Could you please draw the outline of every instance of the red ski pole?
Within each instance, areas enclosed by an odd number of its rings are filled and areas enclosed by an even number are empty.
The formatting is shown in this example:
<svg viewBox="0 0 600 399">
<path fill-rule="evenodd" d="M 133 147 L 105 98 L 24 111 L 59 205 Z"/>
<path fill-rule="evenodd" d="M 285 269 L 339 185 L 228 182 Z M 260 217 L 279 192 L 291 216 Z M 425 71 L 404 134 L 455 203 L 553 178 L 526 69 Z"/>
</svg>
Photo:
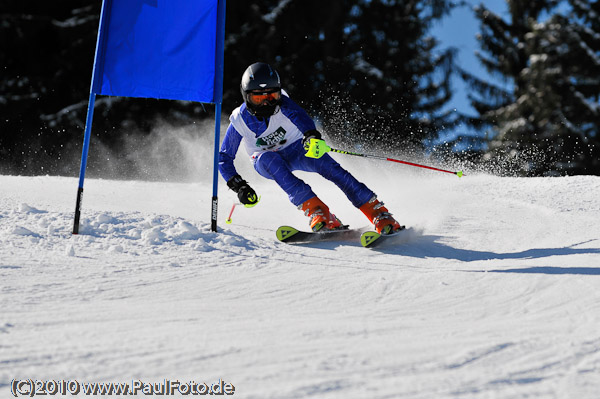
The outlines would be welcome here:
<svg viewBox="0 0 600 399">
<path fill-rule="evenodd" d="M 233 223 L 232 222 L 232 215 L 237 205 L 242 205 L 241 203 L 235 202 L 232 205 L 228 218 L 226 219 L 226 223 L 229 224 Z M 261 197 L 258 197 L 258 200 L 253 204 L 244 205 L 244 207 L 249 208 L 254 207 L 260 201 Z"/>
<path fill-rule="evenodd" d="M 307 157 L 315 158 L 319 158 L 327 152 L 332 152 L 349 155 L 358 156 L 366 158 L 384 160 L 432 170 L 456 175 L 459 177 L 465 176 L 462 171 L 451 171 L 424 165 L 381 156 L 371 155 L 358 153 L 335 149 L 328 146 L 323 140 L 315 139 L 310 140 L 309 148 L 306 154 Z"/>
<path fill-rule="evenodd" d="M 229 224 L 233 223 L 231 218 L 236 206 L 239 204 L 235 202 L 234 202 L 231 208 L 228 218 L 226 219 L 226 223 Z"/>
</svg>

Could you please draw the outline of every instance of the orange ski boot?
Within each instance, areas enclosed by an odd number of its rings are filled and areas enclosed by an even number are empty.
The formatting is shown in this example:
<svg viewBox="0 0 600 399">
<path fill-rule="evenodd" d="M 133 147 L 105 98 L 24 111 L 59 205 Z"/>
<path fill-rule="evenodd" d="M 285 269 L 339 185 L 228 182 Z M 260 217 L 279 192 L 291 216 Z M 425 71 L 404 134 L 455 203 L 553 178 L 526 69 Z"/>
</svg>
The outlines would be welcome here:
<svg viewBox="0 0 600 399">
<path fill-rule="evenodd" d="M 359 208 L 375 226 L 375 230 L 380 234 L 385 235 L 392 233 L 403 228 L 392 216 L 392 215 L 384 206 L 383 202 L 377 200 L 376 195 L 370 200 Z"/>
<path fill-rule="evenodd" d="M 305 215 L 311 218 L 309 223 L 311 228 L 314 232 L 325 230 L 333 230 L 341 227 L 342 225 L 341 221 L 334 215 L 330 213 L 329 208 L 316 196 L 304 202 L 299 208 L 303 211 Z"/>
</svg>

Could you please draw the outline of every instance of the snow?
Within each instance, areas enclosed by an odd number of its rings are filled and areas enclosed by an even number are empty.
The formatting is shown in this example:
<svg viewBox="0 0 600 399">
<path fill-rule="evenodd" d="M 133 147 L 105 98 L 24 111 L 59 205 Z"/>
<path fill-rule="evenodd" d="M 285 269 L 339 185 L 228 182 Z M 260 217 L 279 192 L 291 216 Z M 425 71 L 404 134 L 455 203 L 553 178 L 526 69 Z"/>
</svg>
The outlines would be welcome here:
<svg viewBox="0 0 600 399">
<path fill-rule="evenodd" d="M 280 223 L 305 228 L 308 221 L 273 183 L 242 172 L 262 198 L 255 208 L 236 207 L 231 224 L 224 224 L 235 196 L 220 184 L 219 233 L 209 231 L 211 185 L 207 182 L 175 183 L 86 179 L 80 236 L 71 235 L 77 182 L 76 178 L 0 176 L 0 396 L 8 398 L 12 379 L 62 379 L 83 382 L 161 382 L 165 379 L 232 383 L 239 398 L 598 398 L 600 383 L 600 177 L 586 176 L 555 178 L 505 178 L 468 173 L 464 178 L 367 161 L 336 158 L 371 187 L 411 232 L 399 243 L 370 251 L 354 240 L 290 246 L 276 241 L 274 231 Z M 301 175 L 344 222 L 359 229 L 369 224 L 338 189 L 316 175 Z"/>
</svg>

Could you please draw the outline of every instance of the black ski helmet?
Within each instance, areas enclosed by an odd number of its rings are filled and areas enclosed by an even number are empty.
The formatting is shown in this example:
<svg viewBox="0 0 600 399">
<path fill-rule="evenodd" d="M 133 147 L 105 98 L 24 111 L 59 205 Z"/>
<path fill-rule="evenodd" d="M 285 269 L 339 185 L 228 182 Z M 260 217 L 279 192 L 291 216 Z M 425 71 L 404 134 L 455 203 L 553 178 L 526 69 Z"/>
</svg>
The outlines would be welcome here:
<svg viewBox="0 0 600 399">
<path fill-rule="evenodd" d="M 281 92 L 281 88 L 280 77 L 276 70 L 266 63 L 258 62 L 249 66 L 245 71 L 241 79 L 240 90 L 245 103 L 249 111 L 254 115 L 261 117 L 268 117 L 276 113 L 281 103 L 281 99 L 257 106 L 251 103 L 248 99 L 248 92 L 253 91 L 273 92 L 274 91 Z"/>
</svg>

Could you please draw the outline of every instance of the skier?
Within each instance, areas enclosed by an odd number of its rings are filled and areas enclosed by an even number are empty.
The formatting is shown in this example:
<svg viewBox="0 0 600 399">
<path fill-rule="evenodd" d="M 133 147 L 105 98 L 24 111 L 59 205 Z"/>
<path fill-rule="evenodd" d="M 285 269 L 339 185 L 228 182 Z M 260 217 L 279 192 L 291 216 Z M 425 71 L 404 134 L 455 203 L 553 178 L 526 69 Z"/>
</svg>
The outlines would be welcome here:
<svg viewBox="0 0 600 399">
<path fill-rule="evenodd" d="M 336 184 L 344 193 L 355 207 L 359 208 L 374 225 L 377 232 L 381 234 L 390 234 L 402 228 L 369 188 L 355 178 L 327 154 L 317 159 L 304 156 L 311 139 L 323 140 L 321 134 L 317 129 L 313 121 L 303 109 L 289 98 L 286 92 L 282 90 L 279 75 L 275 69 L 265 63 L 258 62 L 249 66 L 242 76 L 240 88 L 244 103 L 233 111 L 219 154 L 219 171 L 230 189 L 237 193 L 241 203 L 252 207 L 259 201 L 256 193 L 250 186 L 237 172 L 234 166 L 234 160 L 242 140 L 256 170 L 261 176 L 275 181 L 288 195 L 291 202 L 300 209 L 310 218 L 309 224 L 313 232 L 345 228 L 340 221 L 316 195 L 309 185 L 291 173 L 295 170 L 315 172 Z"/>
</svg>

